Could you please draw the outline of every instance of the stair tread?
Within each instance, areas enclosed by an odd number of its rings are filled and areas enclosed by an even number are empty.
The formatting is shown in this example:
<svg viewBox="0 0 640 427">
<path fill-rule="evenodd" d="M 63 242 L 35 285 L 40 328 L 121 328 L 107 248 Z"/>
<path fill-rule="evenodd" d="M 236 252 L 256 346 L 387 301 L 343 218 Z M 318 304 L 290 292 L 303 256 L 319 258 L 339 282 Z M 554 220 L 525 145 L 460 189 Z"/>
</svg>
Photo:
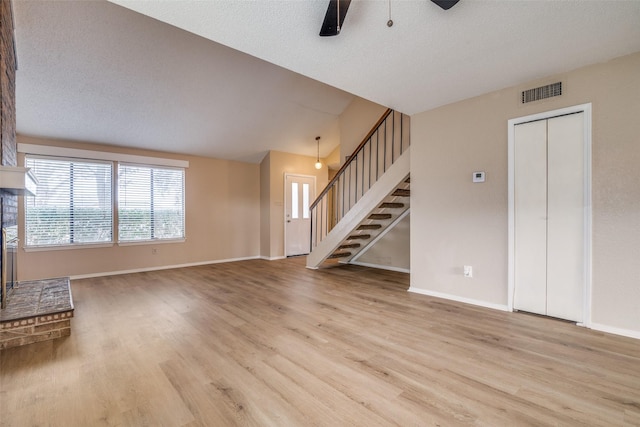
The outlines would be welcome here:
<svg viewBox="0 0 640 427">
<path fill-rule="evenodd" d="M 335 252 L 330 255 L 326 258 L 329 259 L 342 258 L 351 256 L 351 253 L 349 252 Z"/>
<path fill-rule="evenodd" d="M 391 208 L 403 208 L 405 205 L 403 203 L 389 202 L 383 202 L 379 207 L 380 209 Z"/>
<path fill-rule="evenodd" d="M 376 230 L 382 228 L 382 225 L 378 224 L 363 224 L 357 227 L 358 230 Z"/>
<path fill-rule="evenodd" d="M 384 213 L 375 213 L 370 215 L 369 215 L 368 219 L 375 220 L 381 220 L 390 219 L 394 216 L 392 214 Z"/>
<path fill-rule="evenodd" d="M 344 244 L 339 246 L 337 250 L 348 249 L 356 248 L 360 248 L 362 244 L 358 243 L 352 243 L 350 244 Z"/>
<path fill-rule="evenodd" d="M 402 189 L 398 188 L 391 194 L 394 196 L 405 197 L 409 197 L 410 195 L 410 190 L 408 189 Z"/>
<path fill-rule="evenodd" d="M 353 235 L 349 236 L 347 240 L 367 240 L 371 238 L 371 235 L 367 234 L 364 234 L 360 235 Z"/>
</svg>

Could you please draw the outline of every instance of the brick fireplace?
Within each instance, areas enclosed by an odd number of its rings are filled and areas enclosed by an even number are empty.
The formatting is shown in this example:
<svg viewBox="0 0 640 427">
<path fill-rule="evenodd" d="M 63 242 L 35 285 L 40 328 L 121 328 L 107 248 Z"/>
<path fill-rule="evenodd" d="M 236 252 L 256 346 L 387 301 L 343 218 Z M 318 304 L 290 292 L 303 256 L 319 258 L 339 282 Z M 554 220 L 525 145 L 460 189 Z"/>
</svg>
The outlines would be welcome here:
<svg viewBox="0 0 640 427">
<path fill-rule="evenodd" d="M 3 273 L 3 283 L 9 278 L 10 284 L 0 297 L 7 305 L 0 309 L 0 350 L 7 348 L 70 335 L 70 321 L 74 311 L 68 277 L 27 282 L 17 282 L 17 258 L 20 251 L 17 239 L 19 191 L 14 188 L 8 190 L 7 179 L 4 175 L 0 175 L 0 225 L 3 231 L 1 241 L 3 249 L 0 253 L 0 269 Z M 17 170 L 17 155 L 15 99 L 16 56 L 12 8 L 11 0 L 0 0 L 0 169 L 8 169 Z M 11 230 L 8 237 L 5 230 Z"/>
<path fill-rule="evenodd" d="M 2 166 L 17 166 L 17 156 L 15 104 L 15 87 L 16 63 L 12 9 L 11 1 L 5 0 L 0 0 L 0 96 L 1 100 L 0 111 L 0 157 Z M 0 201 L 1 205 L 0 220 L 2 229 L 17 226 L 18 220 L 18 196 L 4 189 L 0 189 Z M 0 263 L 0 268 L 5 261 L 1 258 Z"/>
</svg>

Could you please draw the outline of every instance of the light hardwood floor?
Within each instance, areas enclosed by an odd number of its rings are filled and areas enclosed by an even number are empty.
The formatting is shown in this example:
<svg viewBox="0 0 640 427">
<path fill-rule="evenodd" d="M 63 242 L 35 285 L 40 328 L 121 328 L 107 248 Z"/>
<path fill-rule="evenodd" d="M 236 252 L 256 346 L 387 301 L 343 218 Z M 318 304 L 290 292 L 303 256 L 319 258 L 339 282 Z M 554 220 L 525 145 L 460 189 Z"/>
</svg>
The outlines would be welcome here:
<svg viewBox="0 0 640 427">
<path fill-rule="evenodd" d="M 506 313 L 408 293 L 408 275 L 352 266 L 313 271 L 304 268 L 304 258 L 269 262 L 260 260 L 72 281 L 75 309 L 71 337 L 0 351 L 0 426 L 313 426 L 399 426 L 640 425 L 640 341 L 587 330 L 565 322 L 519 313 Z"/>
</svg>

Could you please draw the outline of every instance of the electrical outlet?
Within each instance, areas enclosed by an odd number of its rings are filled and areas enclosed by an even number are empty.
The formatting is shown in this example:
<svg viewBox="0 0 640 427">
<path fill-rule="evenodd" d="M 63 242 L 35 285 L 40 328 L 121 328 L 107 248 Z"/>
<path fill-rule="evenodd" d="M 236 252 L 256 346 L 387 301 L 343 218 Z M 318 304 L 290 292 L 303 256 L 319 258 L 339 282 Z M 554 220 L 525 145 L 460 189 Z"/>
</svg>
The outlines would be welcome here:
<svg viewBox="0 0 640 427">
<path fill-rule="evenodd" d="M 473 270 L 472 266 L 466 266 L 465 264 L 464 269 L 464 277 L 468 278 L 472 278 L 473 276 Z"/>
</svg>

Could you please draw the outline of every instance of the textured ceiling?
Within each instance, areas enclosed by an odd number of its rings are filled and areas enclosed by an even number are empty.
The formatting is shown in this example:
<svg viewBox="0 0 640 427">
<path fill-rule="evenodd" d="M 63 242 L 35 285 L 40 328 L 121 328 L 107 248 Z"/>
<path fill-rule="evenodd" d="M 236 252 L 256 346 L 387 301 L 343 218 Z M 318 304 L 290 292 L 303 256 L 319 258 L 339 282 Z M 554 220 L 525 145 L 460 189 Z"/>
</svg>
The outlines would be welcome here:
<svg viewBox="0 0 640 427">
<path fill-rule="evenodd" d="M 462 0 L 447 12 L 426 0 L 390 0 L 393 27 L 388 28 L 389 2 L 380 0 L 353 0 L 339 37 L 322 38 L 317 35 L 329 0 L 219 0 L 201 1 L 183 0 L 147 1 L 111 0 L 127 9 L 102 1 L 15 1 L 19 69 L 17 82 L 18 126 L 19 133 L 84 140 L 258 162 L 268 149 L 315 155 L 315 134 L 323 135 L 323 156 L 338 143 L 337 118 L 355 95 L 412 114 L 487 92 L 635 52 L 640 50 L 640 1 Z"/>
<path fill-rule="evenodd" d="M 329 1 L 271 0 L 159 1 L 111 0 L 218 42 L 386 106 L 411 114 L 552 74 L 566 71 L 640 50 L 640 1 L 578 0 L 462 0 L 447 12 L 427 0 L 352 0 L 341 33 L 338 37 L 320 38 L 318 33 Z M 394 25 L 389 29 L 386 24 L 389 17 L 389 4 Z"/>
<path fill-rule="evenodd" d="M 16 1 L 14 5 L 18 62 L 16 85 L 17 129 L 20 134 L 160 150 L 259 163 L 269 149 L 316 156 L 316 135 L 322 135 L 321 155 L 326 156 L 339 142 L 338 116 L 353 99 L 353 95 L 114 4 L 103 1 Z"/>
</svg>

